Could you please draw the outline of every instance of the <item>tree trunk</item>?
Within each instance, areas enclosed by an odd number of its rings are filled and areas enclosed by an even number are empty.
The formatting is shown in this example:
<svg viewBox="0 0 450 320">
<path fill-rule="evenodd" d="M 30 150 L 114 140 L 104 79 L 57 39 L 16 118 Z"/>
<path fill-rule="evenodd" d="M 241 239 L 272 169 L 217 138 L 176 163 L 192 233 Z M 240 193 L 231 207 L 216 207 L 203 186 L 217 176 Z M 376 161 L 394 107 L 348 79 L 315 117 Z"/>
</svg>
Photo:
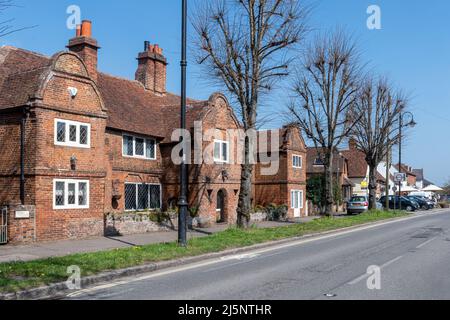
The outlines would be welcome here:
<svg viewBox="0 0 450 320">
<path fill-rule="evenodd" d="M 250 141 L 247 136 L 245 140 L 244 150 L 245 154 L 245 162 L 242 166 L 241 173 L 241 181 L 237 212 L 237 226 L 240 228 L 248 228 L 250 223 L 252 207 L 251 199 L 252 195 L 252 184 L 253 166 L 250 162 Z"/>
<path fill-rule="evenodd" d="M 325 169 L 325 215 L 328 216 L 332 216 L 333 214 L 333 169 L 332 165 L 333 161 L 333 155 L 331 154 L 325 156 L 324 167 L 325 165 L 324 171 Z"/>
<path fill-rule="evenodd" d="M 377 200 L 376 199 L 377 179 L 377 166 L 372 164 L 369 164 L 369 210 L 376 210 L 376 204 Z"/>
</svg>

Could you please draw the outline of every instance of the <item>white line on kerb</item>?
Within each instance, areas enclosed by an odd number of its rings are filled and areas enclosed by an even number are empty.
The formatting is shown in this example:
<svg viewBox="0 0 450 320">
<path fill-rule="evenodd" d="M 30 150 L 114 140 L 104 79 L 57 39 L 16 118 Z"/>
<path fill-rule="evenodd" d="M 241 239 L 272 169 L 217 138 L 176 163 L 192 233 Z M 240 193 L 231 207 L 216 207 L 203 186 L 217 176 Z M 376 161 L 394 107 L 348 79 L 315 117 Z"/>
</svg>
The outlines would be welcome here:
<svg viewBox="0 0 450 320">
<path fill-rule="evenodd" d="M 354 285 L 369 277 L 370 275 L 366 273 L 367 274 L 364 274 L 359 277 L 348 283 L 350 285 Z M 380 269 L 383 269 L 389 266 L 403 258 L 403 256 L 400 256 L 396 258 L 389 261 L 381 266 L 380 265 Z"/>
<path fill-rule="evenodd" d="M 446 212 L 435 212 L 427 215 L 423 214 L 407 218 L 384 222 L 343 231 L 324 235 L 291 242 L 263 249 L 253 251 L 246 254 L 253 254 L 260 255 L 265 253 L 287 248 L 298 246 L 317 241 L 328 239 L 358 232 L 372 229 L 387 225 L 406 221 L 433 215 L 441 214 Z M 67 297 L 77 297 L 86 294 L 118 286 L 150 279 L 162 276 L 203 267 L 224 262 L 223 257 L 207 261 L 192 264 L 180 267 L 171 268 L 164 271 L 156 272 L 144 276 L 97 286 L 87 289 L 80 290 L 67 295 Z M 236 258 L 235 254 L 234 258 Z"/>
</svg>

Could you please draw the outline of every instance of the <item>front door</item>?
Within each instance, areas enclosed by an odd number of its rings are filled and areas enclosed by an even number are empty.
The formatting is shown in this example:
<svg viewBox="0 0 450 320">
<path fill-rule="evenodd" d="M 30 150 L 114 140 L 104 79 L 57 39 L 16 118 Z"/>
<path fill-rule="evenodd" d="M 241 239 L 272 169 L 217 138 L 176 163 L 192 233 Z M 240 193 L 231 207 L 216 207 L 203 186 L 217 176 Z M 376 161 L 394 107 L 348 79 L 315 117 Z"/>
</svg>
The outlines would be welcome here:
<svg viewBox="0 0 450 320">
<path fill-rule="evenodd" d="M 220 223 L 226 222 L 225 221 L 225 193 L 223 190 L 219 190 L 217 194 L 217 210 L 216 208 L 217 215 L 217 222 Z"/>
<path fill-rule="evenodd" d="M 291 193 L 291 208 L 293 209 L 294 213 L 294 218 L 300 218 L 301 216 L 301 211 L 303 208 L 303 191 L 299 190 L 292 190 Z"/>
</svg>

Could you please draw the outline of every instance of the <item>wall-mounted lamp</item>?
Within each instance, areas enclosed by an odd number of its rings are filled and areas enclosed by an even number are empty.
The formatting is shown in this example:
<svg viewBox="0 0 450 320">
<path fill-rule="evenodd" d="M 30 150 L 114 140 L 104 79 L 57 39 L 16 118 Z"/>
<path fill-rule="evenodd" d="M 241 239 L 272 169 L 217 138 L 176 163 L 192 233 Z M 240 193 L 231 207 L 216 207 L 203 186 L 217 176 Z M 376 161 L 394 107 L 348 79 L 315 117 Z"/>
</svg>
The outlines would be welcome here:
<svg viewBox="0 0 450 320">
<path fill-rule="evenodd" d="M 72 156 L 70 160 L 71 170 L 75 171 L 76 169 L 77 164 L 77 160 L 76 156 Z"/>
<path fill-rule="evenodd" d="M 229 174 L 227 170 L 225 169 L 223 169 L 221 175 L 222 173 L 222 178 L 224 182 L 228 180 L 229 178 Z"/>
<path fill-rule="evenodd" d="M 71 97 L 73 99 L 77 96 L 78 90 L 77 88 L 73 87 L 69 87 L 68 90 Z"/>
</svg>

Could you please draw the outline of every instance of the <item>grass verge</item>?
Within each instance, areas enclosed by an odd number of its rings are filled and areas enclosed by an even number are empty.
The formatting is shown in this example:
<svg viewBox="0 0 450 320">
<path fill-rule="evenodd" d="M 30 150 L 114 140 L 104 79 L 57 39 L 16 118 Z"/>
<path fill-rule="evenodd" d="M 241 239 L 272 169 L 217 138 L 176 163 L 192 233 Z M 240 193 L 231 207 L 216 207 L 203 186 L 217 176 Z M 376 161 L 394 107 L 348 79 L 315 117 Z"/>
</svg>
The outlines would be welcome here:
<svg viewBox="0 0 450 320">
<path fill-rule="evenodd" d="M 0 264 L 0 293 L 14 292 L 53 283 L 65 281 L 68 277 L 67 266 L 79 266 L 82 271 L 82 276 L 90 276 L 104 271 L 121 269 L 144 264 L 221 251 L 228 249 L 245 247 L 266 242 L 344 228 L 377 221 L 401 217 L 407 214 L 403 212 L 391 212 L 377 211 L 355 216 L 350 216 L 338 219 L 334 218 L 322 218 L 306 223 L 273 228 L 241 230 L 233 228 L 204 238 L 197 238 L 190 240 L 188 248 L 179 248 L 176 243 L 158 244 L 91 253 L 77 254 L 72 255 L 25 262 L 4 263 Z"/>
</svg>

